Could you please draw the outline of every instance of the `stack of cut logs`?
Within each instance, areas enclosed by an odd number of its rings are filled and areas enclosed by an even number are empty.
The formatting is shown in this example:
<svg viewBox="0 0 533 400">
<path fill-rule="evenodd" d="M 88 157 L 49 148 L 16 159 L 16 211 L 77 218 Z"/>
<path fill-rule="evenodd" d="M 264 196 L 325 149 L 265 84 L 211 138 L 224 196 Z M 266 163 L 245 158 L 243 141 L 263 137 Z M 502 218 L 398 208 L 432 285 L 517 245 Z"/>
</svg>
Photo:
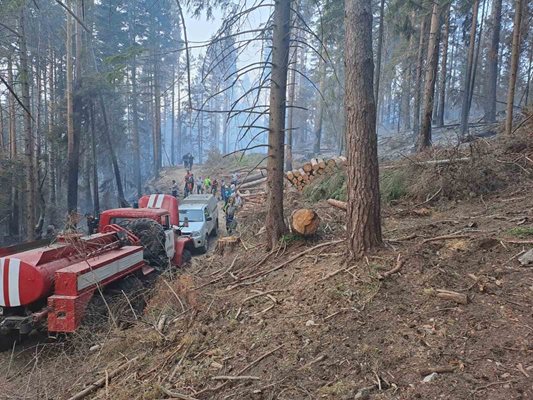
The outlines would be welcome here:
<svg viewBox="0 0 533 400">
<path fill-rule="evenodd" d="M 286 179 L 299 191 L 303 190 L 306 185 L 315 179 L 320 175 L 329 174 L 342 167 L 346 164 L 346 157 L 341 156 L 329 159 L 314 158 L 307 162 L 300 168 L 289 171 L 285 174 Z"/>
</svg>

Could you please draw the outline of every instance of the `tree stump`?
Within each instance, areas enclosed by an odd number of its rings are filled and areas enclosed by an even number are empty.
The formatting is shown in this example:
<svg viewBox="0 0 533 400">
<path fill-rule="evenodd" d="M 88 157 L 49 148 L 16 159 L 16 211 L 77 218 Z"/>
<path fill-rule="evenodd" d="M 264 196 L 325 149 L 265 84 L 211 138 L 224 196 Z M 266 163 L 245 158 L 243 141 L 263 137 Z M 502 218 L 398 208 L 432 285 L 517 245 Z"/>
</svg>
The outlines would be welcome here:
<svg viewBox="0 0 533 400">
<path fill-rule="evenodd" d="M 231 254 L 239 244 L 240 242 L 240 238 L 235 236 L 228 236 L 226 237 L 222 237 L 218 239 L 215 251 L 218 255 Z"/>
<path fill-rule="evenodd" d="M 299 209 L 294 211 L 291 217 L 291 226 L 293 231 L 305 237 L 309 236 L 313 236 L 317 231 L 320 223 L 320 219 L 316 212 L 310 209 Z"/>
</svg>

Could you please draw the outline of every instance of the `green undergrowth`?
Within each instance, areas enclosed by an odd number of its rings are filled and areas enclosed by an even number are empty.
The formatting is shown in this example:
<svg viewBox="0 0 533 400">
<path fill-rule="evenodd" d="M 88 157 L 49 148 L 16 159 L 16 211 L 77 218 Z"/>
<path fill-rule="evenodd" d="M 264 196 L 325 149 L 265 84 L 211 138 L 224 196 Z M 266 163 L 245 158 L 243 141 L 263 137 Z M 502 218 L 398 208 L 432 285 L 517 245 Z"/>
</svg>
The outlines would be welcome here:
<svg viewBox="0 0 533 400">
<path fill-rule="evenodd" d="M 522 238 L 532 237 L 533 235 L 533 227 L 515 227 L 508 230 L 508 234 L 515 237 Z"/>
<path fill-rule="evenodd" d="M 319 181 L 314 182 L 306 187 L 303 192 L 304 197 L 311 202 L 316 202 L 330 198 L 340 200 L 345 202 L 347 198 L 346 185 L 346 175 L 344 171 L 339 171 L 331 175 L 321 177 Z M 408 187 L 409 183 L 407 173 L 401 170 L 393 170 L 391 171 L 385 171 L 380 177 L 380 186 L 381 198 L 388 203 L 394 200 L 400 199 L 408 195 Z"/>
</svg>

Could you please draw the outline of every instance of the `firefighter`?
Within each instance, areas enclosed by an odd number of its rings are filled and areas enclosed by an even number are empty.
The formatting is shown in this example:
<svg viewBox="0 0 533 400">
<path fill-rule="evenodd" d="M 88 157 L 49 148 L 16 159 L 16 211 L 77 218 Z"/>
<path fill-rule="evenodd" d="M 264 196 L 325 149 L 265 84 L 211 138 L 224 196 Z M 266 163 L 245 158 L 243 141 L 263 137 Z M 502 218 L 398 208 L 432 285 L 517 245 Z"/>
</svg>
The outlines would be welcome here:
<svg viewBox="0 0 533 400">
<path fill-rule="evenodd" d="M 187 169 L 187 173 L 185 177 L 184 197 L 186 197 L 190 194 L 193 194 L 194 184 L 194 176 L 189 169 L 188 171 Z"/>
<path fill-rule="evenodd" d="M 90 235 L 94 234 L 98 232 L 98 218 L 94 217 L 92 214 L 88 213 L 86 214 L 85 215 L 87 220 L 88 234 Z"/>
<path fill-rule="evenodd" d="M 175 180 L 172 180 L 171 193 L 173 197 L 178 198 L 179 194 L 179 188 Z"/>
</svg>

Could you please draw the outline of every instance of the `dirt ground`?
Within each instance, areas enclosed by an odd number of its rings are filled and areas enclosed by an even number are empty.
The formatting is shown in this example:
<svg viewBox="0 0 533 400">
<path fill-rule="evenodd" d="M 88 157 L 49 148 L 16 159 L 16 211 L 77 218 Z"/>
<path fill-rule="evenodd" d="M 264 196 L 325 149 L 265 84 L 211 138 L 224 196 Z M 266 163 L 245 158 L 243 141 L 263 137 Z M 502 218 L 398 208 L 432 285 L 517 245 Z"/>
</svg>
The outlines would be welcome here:
<svg viewBox="0 0 533 400">
<path fill-rule="evenodd" d="M 118 329 L 107 323 L 96 329 L 83 329 L 73 337 L 45 343 L 36 340 L 0 357 L 0 399 L 66 399 L 100 379 L 102 387 L 86 398 L 107 399 L 503 399 L 533 399 L 533 268 L 520 266 L 518 257 L 533 246 L 533 181 L 529 177 L 500 192 L 465 200 L 420 204 L 401 202 L 383 207 L 384 247 L 359 263 L 346 264 L 343 239 L 345 214 L 323 202 L 312 205 L 322 219 L 319 237 L 307 241 L 287 234 L 274 252 L 266 252 L 259 234 L 264 212 L 261 208 L 239 215 L 242 244 L 232 254 L 197 257 L 190 268 L 175 275 L 162 277 L 151 295 L 147 295 L 148 307 L 127 329 Z M 451 290 L 467 297 L 466 305 L 438 297 L 439 289 Z M 299 194 L 290 191 L 286 199 L 287 213 L 303 204 Z M 401 269 L 386 276 L 395 266 Z"/>
</svg>

